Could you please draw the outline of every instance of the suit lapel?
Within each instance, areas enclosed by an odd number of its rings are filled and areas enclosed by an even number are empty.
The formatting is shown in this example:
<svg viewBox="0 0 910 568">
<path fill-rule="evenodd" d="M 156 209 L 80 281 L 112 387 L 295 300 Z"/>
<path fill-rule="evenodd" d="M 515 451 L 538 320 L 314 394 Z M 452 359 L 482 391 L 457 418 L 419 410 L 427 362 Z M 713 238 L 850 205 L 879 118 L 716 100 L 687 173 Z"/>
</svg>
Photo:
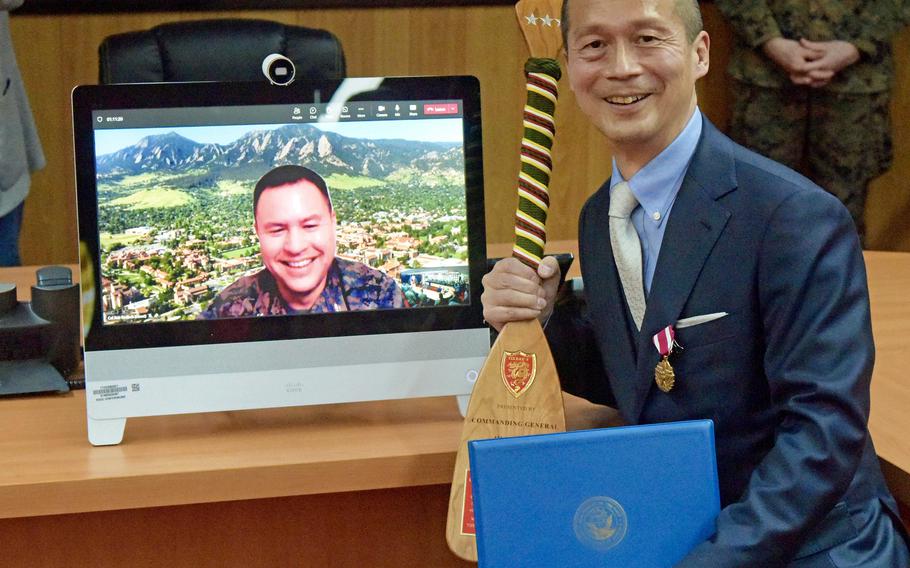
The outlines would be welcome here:
<svg viewBox="0 0 910 568">
<path fill-rule="evenodd" d="M 651 342 L 654 334 L 668 325 L 675 324 L 711 251 L 724 229 L 732 213 L 717 203 L 717 199 L 735 188 L 732 153 L 727 139 L 705 119 L 701 139 L 672 209 L 661 246 L 641 331 L 637 340 L 637 359 L 635 401 L 630 411 L 631 418 L 637 422 L 648 395 L 654 384 L 654 369 L 659 359 L 659 354 Z"/>
<path fill-rule="evenodd" d="M 601 330 L 602 337 L 608 338 L 599 344 L 611 378 L 611 386 L 619 408 L 625 410 L 634 404 L 636 397 L 636 381 L 630 379 L 636 376 L 636 350 L 637 336 L 625 298 L 613 255 L 609 234 L 609 182 L 597 192 L 586 208 L 579 239 L 581 268 L 585 283 L 585 292 L 593 313 L 603 314 L 596 324 Z"/>
</svg>

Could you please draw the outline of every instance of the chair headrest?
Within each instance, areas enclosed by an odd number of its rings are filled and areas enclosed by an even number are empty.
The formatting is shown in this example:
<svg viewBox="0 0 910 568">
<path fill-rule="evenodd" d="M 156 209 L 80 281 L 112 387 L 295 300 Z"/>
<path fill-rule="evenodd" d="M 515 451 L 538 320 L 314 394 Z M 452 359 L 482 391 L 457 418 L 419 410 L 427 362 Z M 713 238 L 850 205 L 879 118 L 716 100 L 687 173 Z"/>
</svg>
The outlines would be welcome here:
<svg viewBox="0 0 910 568">
<path fill-rule="evenodd" d="M 329 31 L 288 25 L 266 20 L 242 19 L 221 20 L 203 20 L 162 24 L 148 30 L 117 34 L 105 38 L 99 48 L 99 81 L 104 83 L 204 81 L 245 81 L 266 80 L 261 71 L 262 60 L 271 53 L 281 53 L 295 63 L 297 78 L 340 79 L 345 76 L 345 58 L 339 40 Z"/>
</svg>

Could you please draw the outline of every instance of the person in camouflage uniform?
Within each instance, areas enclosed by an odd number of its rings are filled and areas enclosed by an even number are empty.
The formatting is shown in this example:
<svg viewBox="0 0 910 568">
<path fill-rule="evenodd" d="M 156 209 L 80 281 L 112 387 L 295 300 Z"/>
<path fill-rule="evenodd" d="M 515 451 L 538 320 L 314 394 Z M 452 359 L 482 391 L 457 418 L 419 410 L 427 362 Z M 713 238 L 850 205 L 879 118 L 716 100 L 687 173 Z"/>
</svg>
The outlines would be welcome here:
<svg viewBox="0 0 910 568">
<path fill-rule="evenodd" d="M 892 159 L 889 105 L 893 71 L 891 39 L 910 19 L 910 3 L 906 0 L 716 0 L 716 4 L 735 30 L 735 43 L 728 70 L 734 81 L 730 137 L 738 142 L 804 173 L 847 205 L 862 240 L 865 232 L 864 211 L 869 182 L 889 169 Z"/>
<path fill-rule="evenodd" d="M 336 257 L 336 218 L 325 181 L 313 171 L 300 166 L 288 165 L 273 169 L 260 179 L 254 191 L 253 201 L 255 228 L 260 244 L 264 268 L 254 274 L 242 277 L 225 288 L 200 315 L 200 319 L 327 312 L 406 307 L 406 302 L 399 286 L 392 278 L 364 264 Z"/>
<path fill-rule="evenodd" d="M 315 313 L 406 307 L 402 291 L 394 280 L 381 272 L 361 263 L 336 258 L 327 276 L 326 285 L 316 302 L 306 312 Z M 299 313 L 285 302 L 270 271 L 264 269 L 252 275 L 242 277 L 224 289 L 201 315 L 203 319 L 268 315 L 285 315 Z"/>
</svg>

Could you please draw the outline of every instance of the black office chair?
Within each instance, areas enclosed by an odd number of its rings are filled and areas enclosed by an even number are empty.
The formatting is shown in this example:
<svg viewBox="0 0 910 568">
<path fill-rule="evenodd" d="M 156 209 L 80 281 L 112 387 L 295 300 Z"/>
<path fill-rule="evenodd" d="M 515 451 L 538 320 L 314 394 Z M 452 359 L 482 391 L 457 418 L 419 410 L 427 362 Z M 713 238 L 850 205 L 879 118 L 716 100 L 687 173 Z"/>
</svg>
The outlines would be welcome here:
<svg viewBox="0 0 910 568">
<path fill-rule="evenodd" d="M 344 54 L 339 40 L 329 31 L 288 25 L 266 20 L 242 19 L 220 20 L 203 20 L 162 24 L 147 30 L 110 35 L 99 46 L 99 81 L 104 84 L 117 83 L 201 81 L 245 81 L 266 80 L 261 69 L 264 58 L 271 53 L 281 53 L 296 65 L 296 78 L 343 79 L 346 71 Z"/>
</svg>

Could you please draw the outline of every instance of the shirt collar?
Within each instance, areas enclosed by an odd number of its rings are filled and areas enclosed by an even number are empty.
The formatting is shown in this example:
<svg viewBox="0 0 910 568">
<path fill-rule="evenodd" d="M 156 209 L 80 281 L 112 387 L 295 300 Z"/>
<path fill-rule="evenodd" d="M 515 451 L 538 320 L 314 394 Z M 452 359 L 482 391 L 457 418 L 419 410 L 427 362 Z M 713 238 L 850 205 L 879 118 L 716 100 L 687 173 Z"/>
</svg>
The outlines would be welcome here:
<svg viewBox="0 0 910 568">
<path fill-rule="evenodd" d="M 283 303 L 288 314 L 315 313 L 342 311 L 346 310 L 342 281 L 342 277 L 338 263 L 337 256 L 333 261 L 326 276 L 326 284 L 321 294 L 313 305 L 307 310 L 296 310 L 287 305 L 283 298 L 279 295 Z"/>
<path fill-rule="evenodd" d="M 681 184 L 681 180 L 696 149 L 702 128 L 702 115 L 697 106 L 686 126 L 670 145 L 638 171 L 630 180 L 624 180 L 614 157 L 610 190 L 621 181 L 628 181 L 630 188 L 646 214 L 646 218 L 660 226 L 666 217 Z"/>
</svg>

